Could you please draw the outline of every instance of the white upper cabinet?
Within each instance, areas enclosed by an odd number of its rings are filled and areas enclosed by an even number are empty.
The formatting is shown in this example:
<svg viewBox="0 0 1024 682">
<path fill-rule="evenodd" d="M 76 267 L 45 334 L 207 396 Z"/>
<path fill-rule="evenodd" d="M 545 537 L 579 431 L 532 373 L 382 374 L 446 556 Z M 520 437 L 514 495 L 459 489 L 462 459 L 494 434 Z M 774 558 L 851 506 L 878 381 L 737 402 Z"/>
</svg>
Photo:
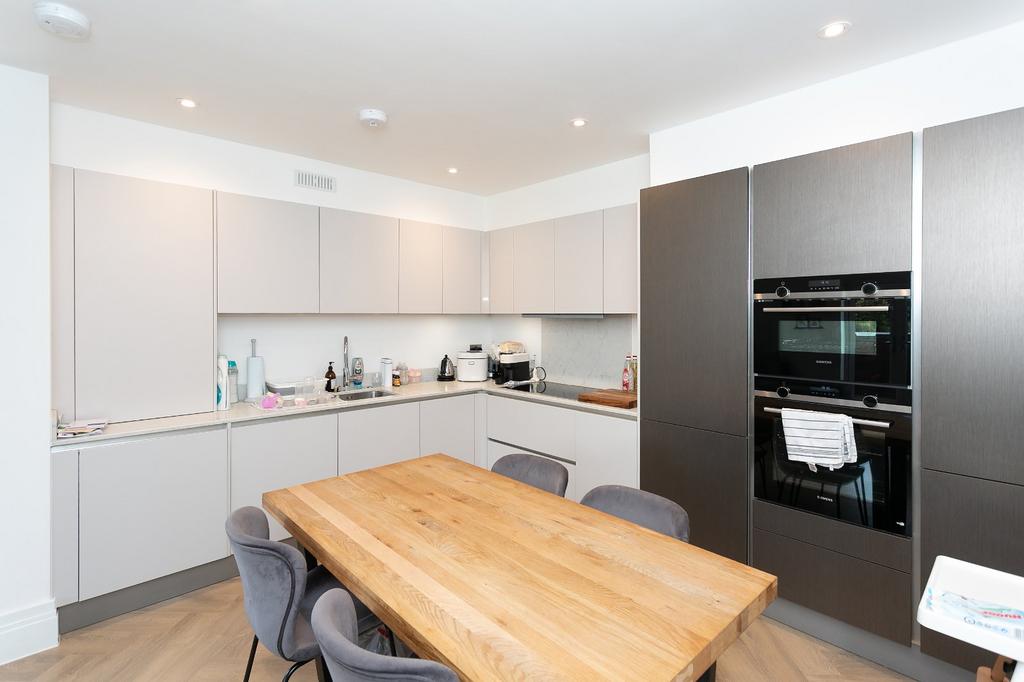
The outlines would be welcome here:
<svg viewBox="0 0 1024 682">
<path fill-rule="evenodd" d="M 75 319 L 75 389 L 76 415 L 80 418 L 102 417 L 122 421 L 208 411 L 214 408 L 215 310 L 214 306 L 213 193 L 206 190 L 86 171 L 75 171 Z"/>
<path fill-rule="evenodd" d="M 557 219 L 554 222 L 554 313 L 602 313 L 604 284 L 603 269 L 603 211 L 596 211 Z"/>
<path fill-rule="evenodd" d="M 554 290 L 555 265 L 554 252 L 554 221 L 546 220 L 514 228 L 514 311 L 518 313 L 551 313 L 555 311 Z"/>
<path fill-rule="evenodd" d="M 448 227 L 442 227 L 442 258 L 443 268 L 442 283 L 443 313 L 478 313 L 482 311 L 481 302 L 481 232 L 477 230 Z"/>
<path fill-rule="evenodd" d="M 51 260 L 50 265 L 51 287 L 51 405 L 65 421 L 75 420 L 74 324 L 75 266 L 74 190 L 74 169 L 67 167 L 52 165 L 51 170 L 50 196 L 51 202 Z"/>
<path fill-rule="evenodd" d="M 399 313 L 441 313 L 443 308 L 442 285 L 443 280 L 442 269 L 443 249 L 442 226 L 407 220 L 400 220 L 399 270 Z"/>
<path fill-rule="evenodd" d="M 506 228 L 489 232 L 488 236 L 489 240 L 488 256 L 489 264 L 489 312 L 493 314 L 514 313 L 514 228 Z"/>
<path fill-rule="evenodd" d="M 319 209 L 315 206 L 217 192 L 217 211 L 218 313 L 318 313 L 319 261 Z"/>
<path fill-rule="evenodd" d="M 638 309 L 638 253 L 637 204 L 631 204 L 604 210 L 604 248 L 603 255 L 604 285 L 604 313 L 636 313 Z"/>
<path fill-rule="evenodd" d="M 319 269 L 320 277 L 320 313 L 396 313 L 399 309 L 399 219 L 327 208 L 320 208 L 320 225 Z"/>
</svg>

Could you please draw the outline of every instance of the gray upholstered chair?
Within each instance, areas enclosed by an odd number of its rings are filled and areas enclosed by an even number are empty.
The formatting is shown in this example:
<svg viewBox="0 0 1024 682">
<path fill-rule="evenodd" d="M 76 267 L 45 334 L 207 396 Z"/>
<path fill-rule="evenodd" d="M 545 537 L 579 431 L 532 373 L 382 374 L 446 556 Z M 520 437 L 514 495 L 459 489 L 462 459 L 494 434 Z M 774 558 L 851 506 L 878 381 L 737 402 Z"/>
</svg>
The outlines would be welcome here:
<svg viewBox="0 0 1024 682">
<path fill-rule="evenodd" d="M 681 506 L 670 500 L 646 491 L 619 485 L 603 485 L 590 490 L 581 500 L 581 504 L 594 508 L 609 514 L 632 522 L 663 534 L 688 542 L 689 534 L 689 521 L 687 512 Z"/>
<path fill-rule="evenodd" d="M 318 598 L 327 591 L 342 586 L 322 565 L 308 571 L 306 560 L 301 551 L 288 544 L 269 540 L 269 523 L 263 511 L 255 507 L 242 507 L 231 514 L 225 525 L 238 568 L 244 593 L 244 607 L 249 621 L 255 633 L 244 677 L 245 682 L 249 680 L 258 642 L 262 641 L 265 647 L 280 658 L 294 663 L 283 676 L 284 682 L 302 665 L 321 656 L 310 622 L 312 609 Z M 364 630 L 380 622 L 362 603 L 358 603 L 359 614 L 358 623 Z"/>
<path fill-rule="evenodd" d="M 343 589 L 333 589 L 323 594 L 314 606 L 312 614 L 312 627 L 331 677 L 332 682 L 367 682 L 385 680 L 396 680 L 418 682 L 457 682 L 458 676 L 449 668 L 439 663 L 422 659 L 385 656 L 368 651 L 358 646 L 358 633 L 356 613 L 352 597 Z"/>
<path fill-rule="evenodd" d="M 560 496 L 564 496 L 568 482 L 568 470 L 560 463 L 543 457 L 522 453 L 514 453 L 500 457 L 492 466 L 492 471 L 535 487 Z"/>
</svg>

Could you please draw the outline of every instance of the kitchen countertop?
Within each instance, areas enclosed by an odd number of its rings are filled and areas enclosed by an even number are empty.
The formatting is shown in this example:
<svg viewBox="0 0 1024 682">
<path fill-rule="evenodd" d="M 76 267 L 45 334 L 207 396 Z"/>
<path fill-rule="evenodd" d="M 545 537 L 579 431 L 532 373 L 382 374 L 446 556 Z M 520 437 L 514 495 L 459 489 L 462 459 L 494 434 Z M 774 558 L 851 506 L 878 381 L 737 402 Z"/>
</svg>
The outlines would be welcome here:
<svg viewBox="0 0 1024 682">
<path fill-rule="evenodd" d="M 390 395 L 355 401 L 330 400 L 319 405 L 264 410 L 247 403 L 238 402 L 227 410 L 109 424 L 102 433 L 51 441 L 52 450 L 75 449 L 84 444 L 145 435 L 284 417 L 314 414 L 322 412 L 370 408 L 382 405 L 442 398 L 448 396 L 481 393 L 565 407 L 577 410 L 633 420 L 637 420 L 637 410 L 604 406 L 540 393 L 532 393 L 503 388 L 491 382 L 444 382 L 430 381 L 386 389 Z"/>
</svg>

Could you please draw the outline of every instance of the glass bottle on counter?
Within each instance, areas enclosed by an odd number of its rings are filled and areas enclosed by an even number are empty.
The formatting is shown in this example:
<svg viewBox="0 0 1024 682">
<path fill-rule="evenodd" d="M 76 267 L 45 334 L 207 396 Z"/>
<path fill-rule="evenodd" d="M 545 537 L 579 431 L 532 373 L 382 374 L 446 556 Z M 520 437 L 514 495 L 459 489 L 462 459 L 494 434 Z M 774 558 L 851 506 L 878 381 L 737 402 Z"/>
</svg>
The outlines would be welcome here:
<svg viewBox="0 0 1024 682">
<path fill-rule="evenodd" d="M 330 362 L 324 377 L 326 380 L 325 391 L 330 392 L 334 392 L 336 388 L 335 384 L 337 377 L 333 367 L 333 361 Z"/>
</svg>

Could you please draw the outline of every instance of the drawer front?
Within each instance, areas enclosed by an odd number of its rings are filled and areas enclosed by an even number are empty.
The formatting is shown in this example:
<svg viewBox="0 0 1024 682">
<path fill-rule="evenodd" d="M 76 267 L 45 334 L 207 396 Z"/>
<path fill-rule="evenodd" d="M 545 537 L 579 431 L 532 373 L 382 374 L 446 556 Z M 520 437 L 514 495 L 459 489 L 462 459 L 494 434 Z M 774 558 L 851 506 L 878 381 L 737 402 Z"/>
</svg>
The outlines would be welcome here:
<svg viewBox="0 0 1024 682">
<path fill-rule="evenodd" d="M 575 462 L 575 411 L 511 398 L 488 395 L 487 438 L 512 444 Z"/>
<path fill-rule="evenodd" d="M 220 559 L 229 554 L 224 524 L 228 511 L 228 470 L 226 429 L 189 432 L 80 450 L 80 599 L 84 600 Z"/>
<path fill-rule="evenodd" d="M 597 486 L 612 484 L 638 488 L 637 423 L 633 421 L 588 413 L 579 412 L 575 414 L 576 426 L 576 437 L 575 454 L 578 470 L 577 484 L 580 497 Z"/>
<path fill-rule="evenodd" d="M 780 597 L 894 641 L 909 646 L 912 633 L 911 575 L 787 537 L 755 528 L 753 532 L 753 566 L 778 576 Z"/>
<path fill-rule="evenodd" d="M 489 440 L 487 447 L 487 466 L 489 470 L 496 461 L 505 455 L 524 452 L 523 448 L 518 448 L 514 446 Z M 569 474 L 565 497 L 578 502 L 582 495 L 577 495 L 577 488 L 576 484 L 577 474 L 576 466 L 571 463 L 559 460 L 554 460 L 566 467 Z M 532 454 L 540 456 L 544 456 L 542 453 L 530 452 L 526 454 Z"/>
<path fill-rule="evenodd" d="M 753 523 L 754 527 L 805 542 L 906 573 L 912 572 L 912 539 L 883 533 L 821 516 L 755 499 L 753 503 Z"/>
<path fill-rule="evenodd" d="M 335 413 L 308 417 L 297 417 L 233 426 L 231 434 L 231 506 L 233 510 L 243 506 L 262 507 L 262 495 L 266 492 L 335 476 L 338 472 L 338 418 Z M 270 518 L 270 537 L 274 540 L 282 540 L 290 535 L 276 520 Z"/>
<path fill-rule="evenodd" d="M 1017 575 L 1024 574 L 1024 535 L 1019 530 L 1024 527 L 1024 487 L 924 469 L 921 478 L 921 562 L 922 588 L 930 574 L 936 557 L 944 555 Z M 982 665 L 990 665 L 993 658 L 991 654 L 926 628 L 921 629 L 921 651 L 971 671 Z"/>
</svg>

